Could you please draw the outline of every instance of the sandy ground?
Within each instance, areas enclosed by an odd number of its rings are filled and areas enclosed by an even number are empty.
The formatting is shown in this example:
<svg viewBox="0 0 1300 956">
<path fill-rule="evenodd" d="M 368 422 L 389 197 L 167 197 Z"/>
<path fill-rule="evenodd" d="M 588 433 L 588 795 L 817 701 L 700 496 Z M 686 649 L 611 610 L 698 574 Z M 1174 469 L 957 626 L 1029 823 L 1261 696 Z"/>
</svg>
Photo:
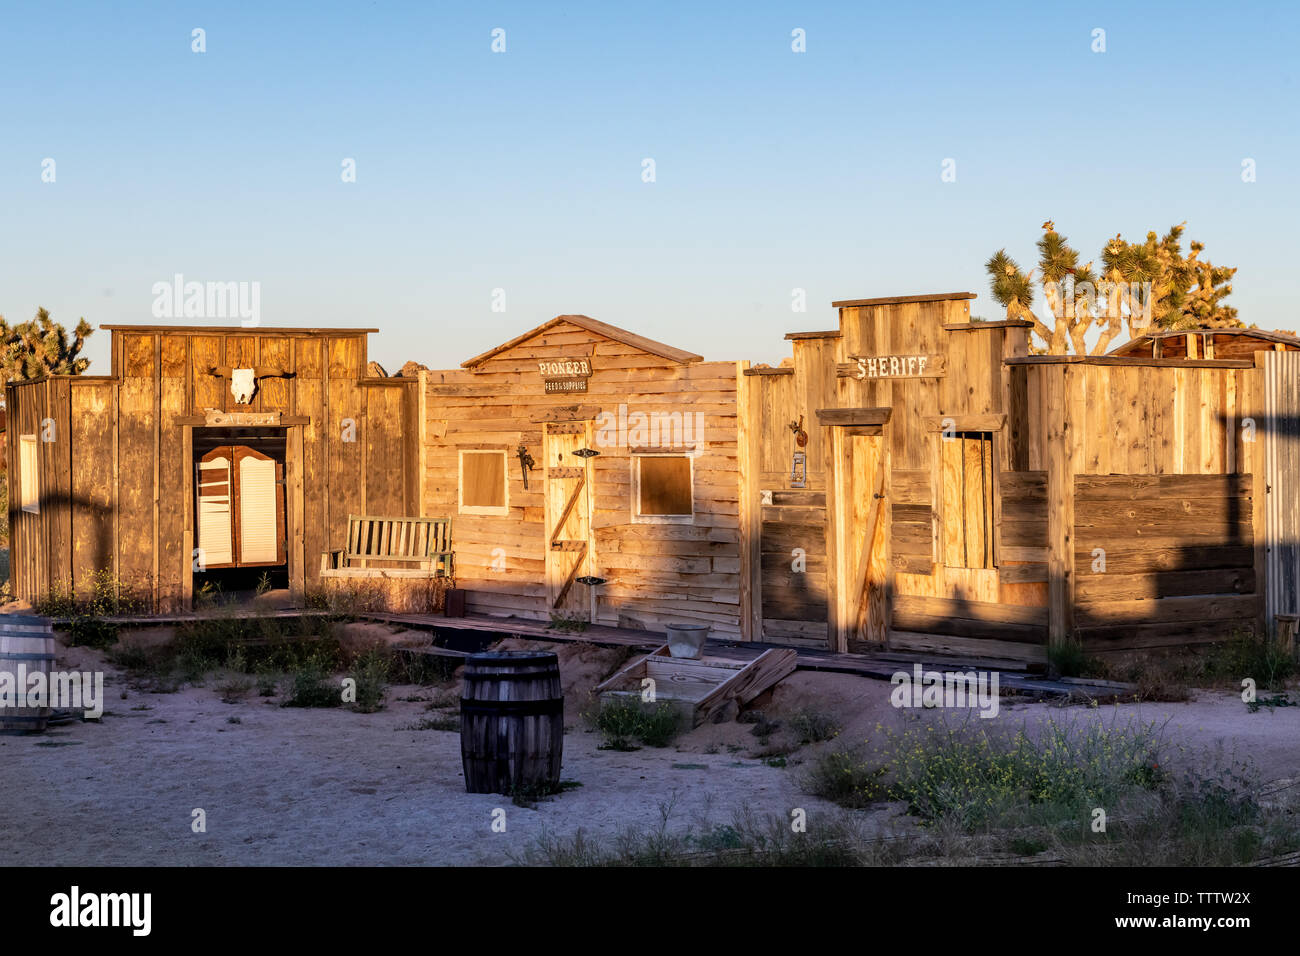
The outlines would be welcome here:
<svg viewBox="0 0 1300 956">
<path fill-rule="evenodd" d="M 798 672 L 754 703 L 781 726 L 762 745 L 751 724 L 734 720 L 698 727 L 669 748 L 619 752 L 604 750 L 579 716 L 591 687 L 622 660 L 622 652 L 559 644 L 566 694 L 565 779 L 582 785 L 527 810 L 499 796 L 465 794 L 456 732 L 411 729 L 423 718 L 434 687 L 392 687 L 386 708 L 376 713 L 285 708 L 253 694 L 236 704 L 222 703 L 213 682 L 166 695 L 136 690 L 94 650 L 65 648 L 61 667 L 104 667 L 108 709 L 102 721 L 64 724 L 36 737 L 0 737 L 4 785 L 0 806 L 0 865 L 444 864 L 499 865 L 524 855 L 543 832 L 612 837 L 627 827 L 656 827 L 667 805 L 671 829 L 730 821 L 739 810 L 782 815 L 803 807 L 812 816 L 845 812 L 801 791 L 801 778 L 816 753 L 879 737 L 878 725 L 895 728 L 922 720 L 976 720 L 973 716 L 897 710 L 889 705 L 889 683 L 850 676 Z M 993 726 L 1006 731 L 1057 721 L 1156 722 L 1177 762 L 1227 757 L 1251 761 L 1264 781 L 1300 776 L 1300 707 L 1252 713 L 1228 693 L 1202 693 L 1192 703 L 1081 707 L 1005 701 Z M 845 729 L 835 741 L 792 749 L 784 766 L 771 766 L 763 758 L 795 747 L 787 716 L 808 706 L 839 715 Z M 895 806 L 867 811 L 882 833 L 912 826 Z M 206 833 L 192 832 L 193 810 L 206 811 Z M 492 830 L 495 810 L 505 811 L 505 833 Z M 441 695 L 454 698 L 454 684 Z"/>
</svg>

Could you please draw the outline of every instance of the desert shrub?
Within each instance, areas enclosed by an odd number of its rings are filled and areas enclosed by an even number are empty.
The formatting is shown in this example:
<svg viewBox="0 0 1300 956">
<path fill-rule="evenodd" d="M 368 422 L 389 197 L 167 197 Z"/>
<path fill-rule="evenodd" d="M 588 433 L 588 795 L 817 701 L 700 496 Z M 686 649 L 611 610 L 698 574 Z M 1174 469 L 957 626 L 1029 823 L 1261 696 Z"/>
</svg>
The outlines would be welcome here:
<svg viewBox="0 0 1300 956">
<path fill-rule="evenodd" d="M 281 674 L 268 662 L 262 662 L 254 667 L 255 682 L 258 694 L 262 697 L 271 697 L 276 694 Z"/>
<path fill-rule="evenodd" d="M 457 658 L 426 654 L 396 649 L 391 662 L 391 678 L 394 683 L 426 686 L 445 683 L 451 680 L 460 662 Z"/>
<path fill-rule="evenodd" d="M 661 807 L 661 821 L 656 827 L 624 829 L 614 840 L 593 839 L 580 830 L 572 837 L 559 837 L 546 830 L 514 860 L 522 865 L 569 866 L 663 867 L 670 866 L 731 866 L 827 867 L 861 865 L 871 862 L 862 851 L 870 847 L 852 821 L 840 819 L 818 820 L 802 833 L 793 832 L 787 820 L 779 815 L 759 816 L 744 811 L 735 814 L 730 823 L 703 823 L 675 833 L 669 826 L 670 807 Z"/>
<path fill-rule="evenodd" d="M 332 707 L 341 705 L 341 691 L 329 681 L 333 668 L 333 659 L 317 649 L 301 658 L 290 673 L 291 687 L 287 698 L 283 705 L 289 707 Z"/>
<path fill-rule="evenodd" d="M 219 666 L 219 661 L 205 653 L 201 648 L 193 647 L 181 648 L 175 659 L 180 679 L 185 682 L 193 684 L 203 684 L 206 674 Z"/>
<path fill-rule="evenodd" d="M 461 719 L 459 714 L 443 713 L 424 717 L 417 722 L 401 729 L 410 730 L 434 730 L 448 732 L 459 732 L 461 725 Z"/>
<path fill-rule="evenodd" d="M 906 802 L 910 811 L 928 821 L 950 819 L 969 829 L 1011 818 L 1074 819 L 1088 808 L 1113 804 L 1117 796 L 1133 786 L 1142 767 L 1158 767 L 1158 739 L 1153 727 L 1133 724 L 1119 729 L 1092 723 L 1079 727 L 1048 720 L 1033 738 L 1023 730 L 1010 737 L 996 737 L 980 730 L 950 730 L 933 726 L 889 734 L 886 761 L 892 775 L 890 795 Z"/>
<path fill-rule="evenodd" d="M 870 764 L 858 754 L 848 751 L 835 751 L 821 755 L 808 770 L 803 781 L 803 787 L 808 792 L 850 809 L 859 809 L 886 798 L 887 792 L 882 780 L 887 768 L 876 764 Z"/>
<path fill-rule="evenodd" d="M 349 675 L 356 681 L 356 698 L 354 709 L 363 713 L 371 713 L 380 709 L 383 705 L 388 689 L 387 679 L 389 671 L 389 659 L 378 650 L 372 649 L 357 660 Z"/>
<path fill-rule="evenodd" d="M 1064 677 L 1102 676 L 1104 666 L 1085 652 L 1081 643 L 1072 639 L 1058 643 L 1049 644 L 1047 651 L 1048 661 L 1052 673 Z"/>
<path fill-rule="evenodd" d="M 242 648 L 236 647 L 226 655 L 225 672 L 215 686 L 224 703 L 236 703 L 250 693 L 255 685 L 255 679 L 247 673 L 248 665 Z"/>
<path fill-rule="evenodd" d="M 788 719 L 788 724 L 803 743 L 823 742 L 835 738 L 840 732 L 841 728 L 836 718 L 828 713 L 811 709 L 803 709 L 791 715 Z"/>
<path fill-rule="evenodd" d="M 684 722 L 681 712 L 666 700 L 647 704 L 634 696 L 625 696 L 598 703 L 589 716 L 592 726 L 604 736 L 606 749 L 623 750 L 637 749 L 634 740 L 653 747 L 665 747 L 678 735 Z"/>
</svg>

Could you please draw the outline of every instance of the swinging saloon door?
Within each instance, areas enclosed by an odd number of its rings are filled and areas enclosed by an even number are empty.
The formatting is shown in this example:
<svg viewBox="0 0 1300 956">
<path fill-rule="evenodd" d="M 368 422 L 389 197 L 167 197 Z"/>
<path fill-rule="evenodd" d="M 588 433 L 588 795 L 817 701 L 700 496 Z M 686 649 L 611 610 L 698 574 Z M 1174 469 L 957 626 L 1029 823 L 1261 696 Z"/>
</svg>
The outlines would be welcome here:
<svg viewBox="0 0 1300 956">
<path fill-rule="evenodd" d="M 273 566 L 287 564 L 284 466 L 265 454 L 243 445 L 225 445 L 206 452 L 196 464 L 196 545 L 201 551 L 205 568 Z"/>
<path fill-rule="evenodd" d="M 594 545 L 592 533 L 592 458 L 574 453 L 591 448 L 592 426 L 590 422 L 546 423 L 543 444 L 544 481 L 545 571 L 549 614 L 591 621 L 595 618 L 595 589 L 579 582 L 578 578 L 594 574 Z"/>
</svg>

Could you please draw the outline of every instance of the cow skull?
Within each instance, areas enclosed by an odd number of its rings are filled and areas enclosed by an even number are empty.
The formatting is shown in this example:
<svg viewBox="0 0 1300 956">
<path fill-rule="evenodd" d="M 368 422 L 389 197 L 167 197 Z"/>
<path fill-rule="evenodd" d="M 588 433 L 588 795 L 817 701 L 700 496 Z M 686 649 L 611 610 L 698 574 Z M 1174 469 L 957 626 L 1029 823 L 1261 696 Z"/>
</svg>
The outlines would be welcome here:
<svg viewBox="0 0 1300 956">
<path fill-rule="evenodd" d="M 249 404 L 257 387 L 257 382 L 253 368 L 233 369 L 231 375 L 231 392 L 237 404 Z"/>
<path fill-rule="evenodd" d="M 229 366 L 210 367 L 209 374 L 216 376 L 229 377 L 231 381 L 231 393 L 237 404 L 244 405 L 250 404 L 258 388 L 258 382 L 261 378 L 272 377 L 293 377 L 293 373 L 278 368 L 265 366 L 256 366 L 252 368 L 233 368 Z"/>
</svg>

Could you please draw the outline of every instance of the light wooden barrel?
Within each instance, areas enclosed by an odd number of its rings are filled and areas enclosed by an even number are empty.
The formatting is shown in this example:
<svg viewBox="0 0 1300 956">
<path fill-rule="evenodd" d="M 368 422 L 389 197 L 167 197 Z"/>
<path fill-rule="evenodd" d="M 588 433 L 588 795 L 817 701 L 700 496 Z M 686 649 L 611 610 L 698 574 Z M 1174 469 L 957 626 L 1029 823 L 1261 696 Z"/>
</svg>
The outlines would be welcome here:
<svg viewBox="0 0 1300 956">
<path fill-rule="evenodd" d="M 564 720 L 563 699 L 557 654 L 548 652 L 488 652 L 468 656 L 463 671 L 461 707 L 461 752 L 466 788 L 469 793 L 511 793 L 517 790 L 558 788 L 561 771 Z"/>
<path fill-rule="evenodd" d="M 16 691 L 20 665 L 28 675 L 38 670 L 50 675 L 55 657 L 55 647 L 52 629 L 46 618 L 12 615 L 0 615 L 0 672 L 7 672 Z M 0 703 L 0 734 L 44 733 L 52 711 L 50 707 L 12 707 Z"/>
</svg>

